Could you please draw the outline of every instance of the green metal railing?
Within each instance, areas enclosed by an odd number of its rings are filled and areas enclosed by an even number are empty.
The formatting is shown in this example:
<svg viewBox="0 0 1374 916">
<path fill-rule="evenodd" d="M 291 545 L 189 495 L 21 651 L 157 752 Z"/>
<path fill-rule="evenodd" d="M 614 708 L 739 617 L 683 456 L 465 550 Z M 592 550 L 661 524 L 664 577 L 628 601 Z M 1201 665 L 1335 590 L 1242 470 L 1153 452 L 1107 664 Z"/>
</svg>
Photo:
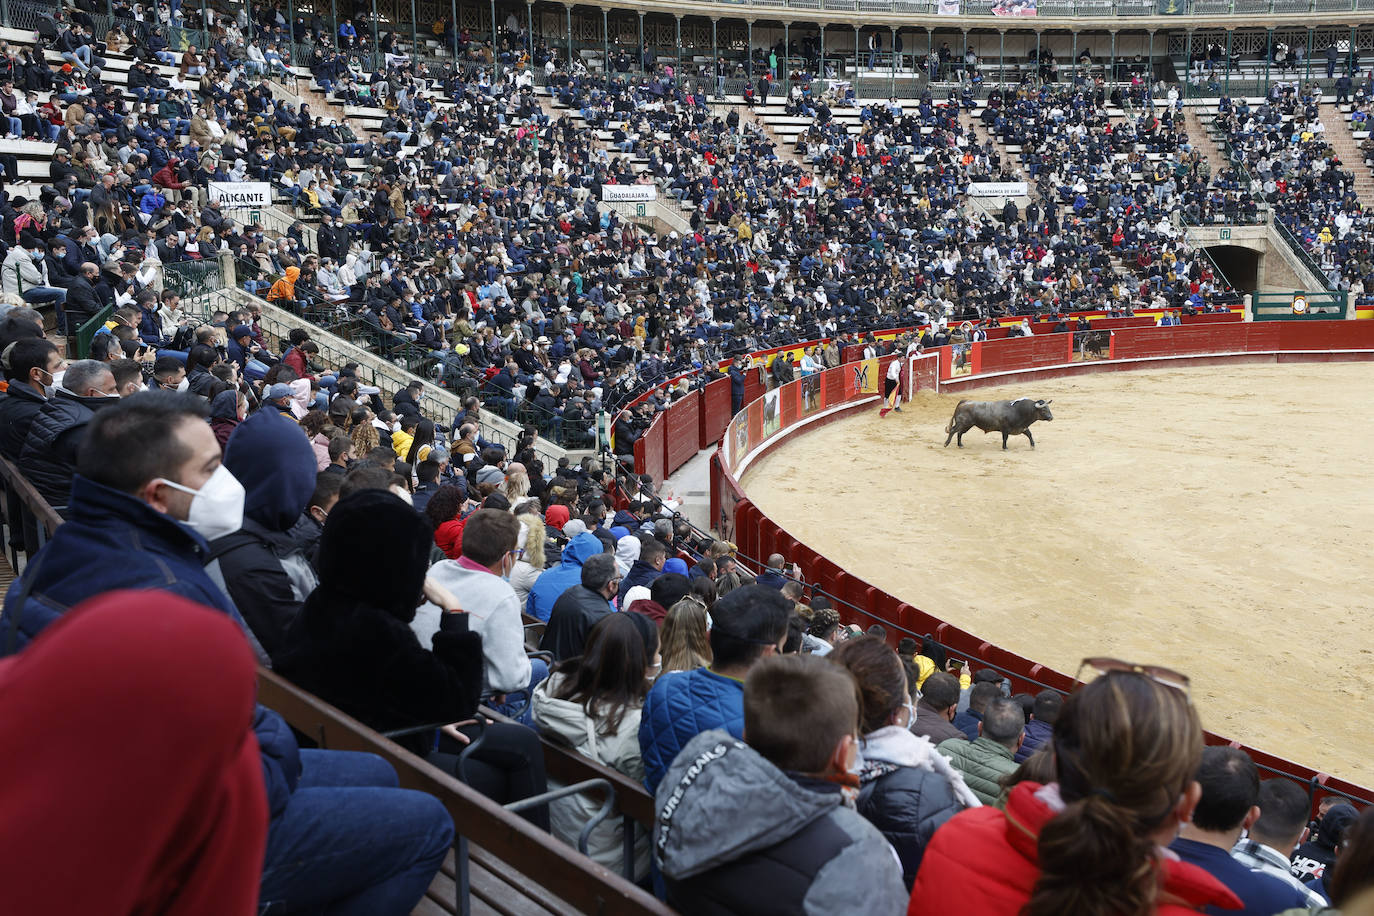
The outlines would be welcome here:
<svg viewBox="0 0 1374 916">
<path fill-rule="evenodd" d="M 1322 286 L 1323 290 L 1329 291 L 1333 289 L 1332 285 L 1325 271 L 1321 266 L 1282 220 L 1275 219 L 1273 225 L 1279 236 L 1303 263 Z"/>
<path fill-rule="evenodd" d="M 215 259 L 183 262 L 163 265 L 163 283 L 164 289 L 175 293 L 184 299 L 199 297 L 215 291 L 224 289 L 226 285 L 219 261 Z"/>
<path fill-rule="evenodd" d="M 77 330 L 75 337 L 75 353 L 79 359 L 89 358 L 92 343 L 95 337 L 114 312 L 114 306 L 110 305 L 103 308 L 93 317 L 81 325 Z"/>
</svg>

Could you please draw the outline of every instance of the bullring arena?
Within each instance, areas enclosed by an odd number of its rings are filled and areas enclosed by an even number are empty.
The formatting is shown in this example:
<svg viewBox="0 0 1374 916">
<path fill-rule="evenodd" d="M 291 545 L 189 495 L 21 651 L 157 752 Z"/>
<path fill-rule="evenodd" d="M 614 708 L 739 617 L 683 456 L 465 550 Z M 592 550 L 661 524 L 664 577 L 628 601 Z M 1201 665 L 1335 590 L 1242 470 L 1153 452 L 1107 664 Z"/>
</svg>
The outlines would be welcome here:
<svg viewBox="0 0 1374 916">
<path fill-rule="evenodd" d="M 1371 602 L 1352 576 L 1364 548 L 1374 496 L 1358 485 L 1359 469 L 1374 443 L 1374 408 L 1365 396 L 1374 373 L 1369 363 L 1237 365 L 1096 374 L 979 390 L 966 394 L 920 392 L 901 411 L 880 419 L 874 408 L 793 437 L 749 467 L 742 488 L 761 510 L 799 540 L 861 577 L 925 611 L 1013 651 L 1071 674 L 1084 654 L 1099 653 L 1172 666 L 1192 676 L 1193 693 L 1208 728 L 1290 759 L 1321 761 L 1329 772 L 1359 782 L 1372 775 L 1356 710 L 1374 686 L 1374 639 L 1365 623 Z M 997 434 L 966 433 L 965 448 L 943 447 L 946 424 L 961 397 L 989 400 L 1024 396 L 1053 399 L 1054 421 L 1033 426 L 1038 448 L 1015 436 L 1004 453 Z"/>
</svg>

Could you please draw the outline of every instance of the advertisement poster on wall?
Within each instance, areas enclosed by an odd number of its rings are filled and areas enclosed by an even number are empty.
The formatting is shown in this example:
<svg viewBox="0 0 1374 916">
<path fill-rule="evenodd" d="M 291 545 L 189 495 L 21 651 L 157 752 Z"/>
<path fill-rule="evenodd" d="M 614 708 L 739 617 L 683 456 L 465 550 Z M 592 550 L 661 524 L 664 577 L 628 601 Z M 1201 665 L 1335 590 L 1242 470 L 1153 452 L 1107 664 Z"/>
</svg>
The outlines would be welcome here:
<svg viewBox="0 0 1374 916">
<path fill-rule="evenodd" d="M 1037 15 L 1037 0 L 1000 0 L 992 8 L 993 15 L 1000 16 L 1023 17 L 1032 17 Z"/>
<path fill-rule="evenodd" d="M 937 7 L 937 14 L 943 16 L 956 16 L 960 14 L 960 0 L 938 0 Z"/>
<path fill-rule="evenodd" d="M 879 362 L 876 358 L 857 361 L 849 366 L 846 370 L 850 373 L 847 384 L 846 398 L 861 394 L 873 394 L 878 392 L 879 380 L 881 376 Z"/>
<path fill-rule="evenodd" d="M 803 416 L 813 413 L 823 406 L 824 402 L 821 373 L 817 372 L 802 377 L 798 384 L 800 388 L 800 411 Z"/>
<path fill-rule="evenodd" d="M 727 454 L 727 463 L 731 468 L 735 467 L 748 451 L 748 427 L 749 409 L 739 415 L 732 423 L 732 434 L 729 438 L 731 449 Z"/>
<path fill-rule="evenodd" d="M 780 394 L 782 389 L 775 389 L 766 393 L 763 400 L 762 432 L 761 437 L 765 439 L 780 430 L 782 419 Z"/>
</svg>

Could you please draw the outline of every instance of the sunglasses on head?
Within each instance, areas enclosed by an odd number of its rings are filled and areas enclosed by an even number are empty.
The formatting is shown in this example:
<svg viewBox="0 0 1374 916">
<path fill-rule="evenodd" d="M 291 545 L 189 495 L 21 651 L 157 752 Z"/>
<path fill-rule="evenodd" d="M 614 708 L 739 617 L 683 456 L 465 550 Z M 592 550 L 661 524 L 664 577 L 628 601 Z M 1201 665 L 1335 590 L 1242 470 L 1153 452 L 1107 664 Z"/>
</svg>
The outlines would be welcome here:
<svg viewBox="0 0 1374 916">
<path fill-rule="evenodd" d="M 1074 685 L 1083 684 L 1081 676 L 1085 667 L 1093 669 L 1100 674 L 1123 673 L 1131 673 L 1145 676 L 1163 686 L 1181 691 L 1186 697 L 1190 699 L 1190 680 L 1188 676 L 1169 668 L 1153 665 L 1142 665 L 1108 657 L 1090 657 L 1082 660 L 1074 678 Z"/>
</svg>

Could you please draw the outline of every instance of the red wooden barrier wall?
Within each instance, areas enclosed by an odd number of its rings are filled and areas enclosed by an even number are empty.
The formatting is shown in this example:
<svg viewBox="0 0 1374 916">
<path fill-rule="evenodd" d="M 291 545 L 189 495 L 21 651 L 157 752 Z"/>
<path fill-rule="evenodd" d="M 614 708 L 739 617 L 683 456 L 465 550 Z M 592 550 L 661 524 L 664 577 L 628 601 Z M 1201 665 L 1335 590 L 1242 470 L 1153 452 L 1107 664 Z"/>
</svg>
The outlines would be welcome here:
<svg viewBox="0 0 1374 916">
<path fill-rule="evenodd" d="M 1028 338 L 1014 338 L 1006 340 L 992 340 L 981 343 L 981 372 L 988 373 L 1024 369 L 1070 362 L 1073 334 L 1062 333 Z"/>
<path fill-rule="evenodd" d="M 700 391 L 696 391 L 672 404 L 664 413 L 666 426 L 665 455 L 665 477 L 671 474 L 696 455 L 702 446 L 700 438 Z"/>
<path fill-rule="evenodd" d="M 702 390 L 699 418 L 699 443 L 704 447 L 720 440 L 730 420 L 731 396 L 731 382 L 727 377 L 708 383 Z"/>
</svg>

